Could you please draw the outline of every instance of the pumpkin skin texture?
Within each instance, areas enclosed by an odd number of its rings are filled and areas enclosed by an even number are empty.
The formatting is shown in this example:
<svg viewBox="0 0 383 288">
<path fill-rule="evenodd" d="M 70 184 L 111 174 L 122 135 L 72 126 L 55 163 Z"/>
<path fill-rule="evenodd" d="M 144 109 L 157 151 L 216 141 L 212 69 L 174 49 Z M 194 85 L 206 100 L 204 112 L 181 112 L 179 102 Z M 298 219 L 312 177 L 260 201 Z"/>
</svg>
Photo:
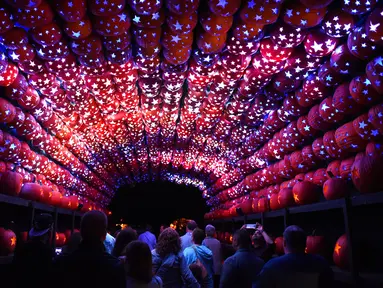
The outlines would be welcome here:
<svg viewBox="0 0 383 288">
<path fill-rule="evenodd" d="M 275 253 L 280 256 L 284 254 L 284 245 L 283 247 L 284 238 L 282 237 L 278 237 L 274 240 L 275 246 Z"/>
<path fill-rule="evenodd" d="M 336 199 L 343 198 L 347 195 L 348 190 L 347 183 L 343 179 L 337 178 L 331 178 L 326 181 L 323 186 L 323 193 L 326 200 L 332 200 Z"/>
<path fill-rule="evenodd" d="M 1 227 L 0 228 L 0 256 L 6 256 L 10 255 L 14 251 L 16 244 L 16 237 L 15 233 L 11 230 L 7 230 Z"/>
<path fill-rule="evenodd" d="M 23 183 L 23 179 L 22 175 L 16 172 L 9 171 L 5 171 L 0 177 L 0 193 L 9 195 L 13 196 L 17 196 L 20 192 L 22 188 Z"/>
<path fill-rule="evenodd" d="M 278 196 L 278 194 L 271 194 L 269 201 L 270 209 L 273 210 L 277 210 L 282 208 L 279 203 Z"/>
<path fill-rule="evenodd" d="M 305 250 L 307 254 L 315 254 L 320 255 L 324 257 L 326 256 L 326 244 L 325 237 L 323 236 L 307 236 L 306 243 L 306 250 Z"/>
<path fill-rule="evenodd" d="M 247 199 L 243 201 L 240 205 L 241 208 L 244 214 L 251 214 L 252 212 L 252 201 L 251 199 Z"/>
<path fill-rule="evenodd" d="M 252 203 L 252 211 L 253 213 L 257 213 L 259 212 L 258 205 L 259 198 L 253 198 Z"/>
<path fill-rule="evenodd" d="M 262 213 L 263 212 L 267 212 L 269 209 L 269 203 L 268 198 L 260 198 L 258 201 L 258 212 Z"/>
<path fill-rule="evenodd" d="M 346 269 L 349 267 L 348 246 L 348 243 L 346 234 L 344 234 L 337 240 L 334 248 L 333 255 L 333 260 L 334 262 L 339 268 Z"/>
<path fill-rule="evenodd" d="M 310 182 L 304 181 L 295 184 L 293 188 L 293 194 L 295 202 L 299 205 L 309 204 L 314 203 L 319 201 L 320 197 L 320 187 Z"/>
<path fill-rule="evenodd" d="M 34 201 L 40 201 L 44 196 L 44 192 L 42 186 L 42 185 L 35 183 L 26 183 L 22 188 L 20 193 L 20 197 L 22 197 L 22 198 Z"/>
<path fill-rule="evenodd" d="M 284 208 L 292 206 L 296 205 L 295 204 L 293 193 L 293 189 L 291 188 L 284 188 L 283 190 L 282 188 L 278 194 L 278 201 L 280 205 L 280 208 Z"/>
<path fill-rule="evenodd" d="M 367 155 L 362 157 L 355 161 L 351 169 L 351 174 L 352 182 L 359 192 L 364 193 L 372 193 L 381 191 L 383 188 L 383 182 L 381 181 L 383 174 L 383 157 L 371 156 Z"/>
</svg>

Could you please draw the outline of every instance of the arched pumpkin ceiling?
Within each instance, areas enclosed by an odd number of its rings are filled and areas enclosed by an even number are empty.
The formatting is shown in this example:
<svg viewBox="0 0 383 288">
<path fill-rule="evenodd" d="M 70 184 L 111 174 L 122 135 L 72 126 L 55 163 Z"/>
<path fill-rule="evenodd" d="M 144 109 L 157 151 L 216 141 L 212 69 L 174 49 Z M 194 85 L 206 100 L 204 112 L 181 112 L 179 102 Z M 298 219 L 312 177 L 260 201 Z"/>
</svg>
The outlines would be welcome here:
<svg viewBox="0 0 383 288">
<path fill-rule="evenodd" d="M 341 131 L 334 132 L 340 122 L 356 115 L 366 107 L 379 102 L 383 62 L 379 54 L 383 40 L 382 9 L 376 1 L 340 0 L 270 0 L 266 1 L 248 0 L 104 0 L 4 0 L 0 6 L 0 85 L 4 87 L 0 100 L 1 136 L 1 159 L 6 160 L 5 169 L 12 169 L 22 174 L 25 182 L 37 180 L 67 195 L 79 195 L 84 202 L 103 208 L 107 206 L 119 186 L 144 181 L 167 180 L 199 187 L 209 204 L 216 208 L 230 200 L 292 178 L 297 174 L 309 171 L 315 163 L 307 160 L 313 153 L 323 160 L 343 158 L 348 152 L 358 151 L 353 145 L 364 145 L 364 138 L 359 143 L 344 140 L 353 130 L 357 136 L 360 128 L 346 127 Z M 362 119 L 369 129 L 374 130 L 374 125 Z M 317 137 L 327 131 L 325 138 Z M 314 141 L 315 145 L 302 147 Z"/>
</svg>

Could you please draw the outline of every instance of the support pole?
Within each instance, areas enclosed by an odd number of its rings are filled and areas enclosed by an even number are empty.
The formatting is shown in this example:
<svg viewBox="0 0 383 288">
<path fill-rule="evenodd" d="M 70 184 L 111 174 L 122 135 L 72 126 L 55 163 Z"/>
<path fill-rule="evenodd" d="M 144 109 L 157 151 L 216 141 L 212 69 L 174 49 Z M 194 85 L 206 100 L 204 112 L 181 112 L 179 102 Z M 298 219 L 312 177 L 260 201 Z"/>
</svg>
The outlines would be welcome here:
<svg viewBox="0 0 383 288">
<path fill-rule="evenodd" d="M 56 246 L 56 233 L 57 229 L 58 213 L 57 208 L 55 208 L 54 211 L 54 220 L 52 234 L 52 249 L 55 250 Z"/>
<path fill-rule="evenodd" d="M 350 270 L 353 281 L 353 285 L 354 287 L 358 287 L 358 282 L 359 277 L 358 272 L 357 262 L 355 258 L 353 247 L 354 247 L 353 242 L 354 236 L 353 238 L 352 219 L 351 201 L 349 197 L 345 198 L 344 197 L 343 208 L 343 212 L 345 228 L 348 244 L 349 261 L 350 265 Z"/>
</svg>

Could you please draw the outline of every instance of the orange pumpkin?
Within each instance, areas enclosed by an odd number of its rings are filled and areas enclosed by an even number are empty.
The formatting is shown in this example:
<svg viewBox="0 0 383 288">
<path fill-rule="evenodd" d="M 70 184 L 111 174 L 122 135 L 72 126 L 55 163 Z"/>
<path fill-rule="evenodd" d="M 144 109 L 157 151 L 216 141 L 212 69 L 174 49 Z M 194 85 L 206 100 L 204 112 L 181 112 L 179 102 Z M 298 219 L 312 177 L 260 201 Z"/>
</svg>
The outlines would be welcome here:
<svg viewBox="0 0 383 288">
<path fill-rule="evenodd" d="M 284 254 L 284 246 L 283 241 L 284 243 L 284 238 L 282 237 L 278 237 L 274 240 L 275 246 L 275 253 L 280 256 Z"/>
<path fill-rule="evenodd" d="M 349 261 L 348 246 L 348 242 L 346 234 L 345 234 L 340 237 L 339 238 L 336 242 L 333 253 L 333 260 L 336 266 L 337 266 L 343 269 L 347 269 L 349 266 Z"/>
<path fill-rule="evenodd" d="M 347 184 L 345 180 L 338 178 L 330 178 L 324 183 L 323 188 L 323 193 L 326 200 L 332 200 L 342 198 L 344 198 L 347 194 L 348 193 Z"/>
<path fill-rule="evenodd" d="M 16 172 L 9 171 L 5 171 L 0 177 L 0 193 L 9 195 L 13 196 L 17 196 L 20 192 L 22 188 L 23 183 L 23 179 L 22 175 Z"/>
<path fill-rule="evenodd" d="M 16 244 L 16 237 L 15 233 L 11 230 L 7 230 L 1 227 L 0 228 L 0 256 L 6 256 L 10 255 L 14 251 Z"/>
<path fill-rule="evenodd" d="M 44 192 L 42 186 L 42 185 L 35 183 L 27 183 L 23 185 L 23 186 L 20 193 L 20 197 L 22 197 L 22 198 L 34 201 L 40 201 L 44 196 Z"/>
<path fill-rule="evenodd" d="M 259 212 L 258 205 L 259 198 L 253 198 L 252 203 L 252 211 L 253 213 L 257 213 Z"/>
<path fill-rule="evenodd" d="M 334 161 L 333 161 L 327 166 L 326 173 L 331 177 L 340 177 L 340 168 L 341 162 L 340 160 L 336 160 Z"/>
<path fill-rule="evenodd" d="M 269 210 L 269 199 L 264 197 L 258 200 L 258 211 L 259 213 L 266 212 Z"/>
<path fill-rule="evenodd" d="M 324 236 L 308 236 L 306 240 L 306 250 L 305 250 L 307 254 L 316 254 L 320 255 L 324 257 L 326 256 L 326 242 Z"/>
<path fill-rule="evenodd" d="M 54 206 L 59 206 L 61 205 L 61 201 L 62 197 L 63 197 L 61 193 L 56 191 L 51 191 L 50 193 L 51 195 L 50 200 L 50 204 Z"/>
<path fill-rule="evenodd" d="M 56 247 L 60 247 L 64 246 L 67 240 L 65 235 L 64 233 L 60 233 L 56 232 Z"/>
<path fill-rule="evenodd" d="M 381 181 L 383 168 L 383 157 L 373 156 L 367 156 L 361 157 L 355 161 L 351 169 L 351 175 L 352 181 L 355 187 L 362 193 L 369 193 L 378 192 L 383 189 L 383 182 Z"/>
<path fill-rule="evenodd" d="M 283 190 L 282 188 L 278 194 L 278 200 L 280 207 L 280 208 L 284 208 L 292 206 L 296 205 L 295 204 L 293 193 L 293 189 L 291 188 L 284 188 Z"/>
<path fill-rule="evenodd" d="M 293 194 L 295 202 L 299 205 L 310 204 L 319 201 L 321 193 L 320 188 L 320 187 L 310 182 L 304 181 L 300 182 L 298 182 L 294 185 L 293 190 Z"/>
<path fill-rule="evenodd" d="M 243 200 L 241 204 L 240 205 L 241 210 L 242 208 L 243 213 L 247 215 L 247 214 L 251 214 L 252 212 L 252 199 L 250 198 Z"/>
<path fill-rule="evenodd" d="M 279 205 L 279 200 L 278 198 L 279 194 L 271 194 L 270 197 L 269 201 L 270 209 L 273 210 L 277 210 L 282 208 L 280 204 Z"/>
</svg>

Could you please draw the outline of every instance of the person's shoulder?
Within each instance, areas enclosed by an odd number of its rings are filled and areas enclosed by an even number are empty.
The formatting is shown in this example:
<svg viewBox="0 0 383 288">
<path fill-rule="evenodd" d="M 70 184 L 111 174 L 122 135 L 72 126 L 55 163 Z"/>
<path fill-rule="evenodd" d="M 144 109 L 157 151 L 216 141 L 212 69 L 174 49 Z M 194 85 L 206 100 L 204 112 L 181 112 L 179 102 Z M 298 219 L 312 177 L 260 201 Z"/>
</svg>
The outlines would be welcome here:
<svg viewBox="0 0 383 288">
<path fill-rule="evenodd" d="M 287 255 L 284 255 L 274 258 L 271 259 L 265 263 L 264 268 L 273 269 L 271 268 L 276 268 L 280 266 L 284 265 L 284 263 L 286 263 L 288 259 L 287 260 Z"/>
<path fill-rule="evenodd" d="M 183 255 L 184 254 L 194 253 L 193 247 L 192 246 L 188 246 L 190 247 L 186 247 L 183 251 Z"/>
</svg>

